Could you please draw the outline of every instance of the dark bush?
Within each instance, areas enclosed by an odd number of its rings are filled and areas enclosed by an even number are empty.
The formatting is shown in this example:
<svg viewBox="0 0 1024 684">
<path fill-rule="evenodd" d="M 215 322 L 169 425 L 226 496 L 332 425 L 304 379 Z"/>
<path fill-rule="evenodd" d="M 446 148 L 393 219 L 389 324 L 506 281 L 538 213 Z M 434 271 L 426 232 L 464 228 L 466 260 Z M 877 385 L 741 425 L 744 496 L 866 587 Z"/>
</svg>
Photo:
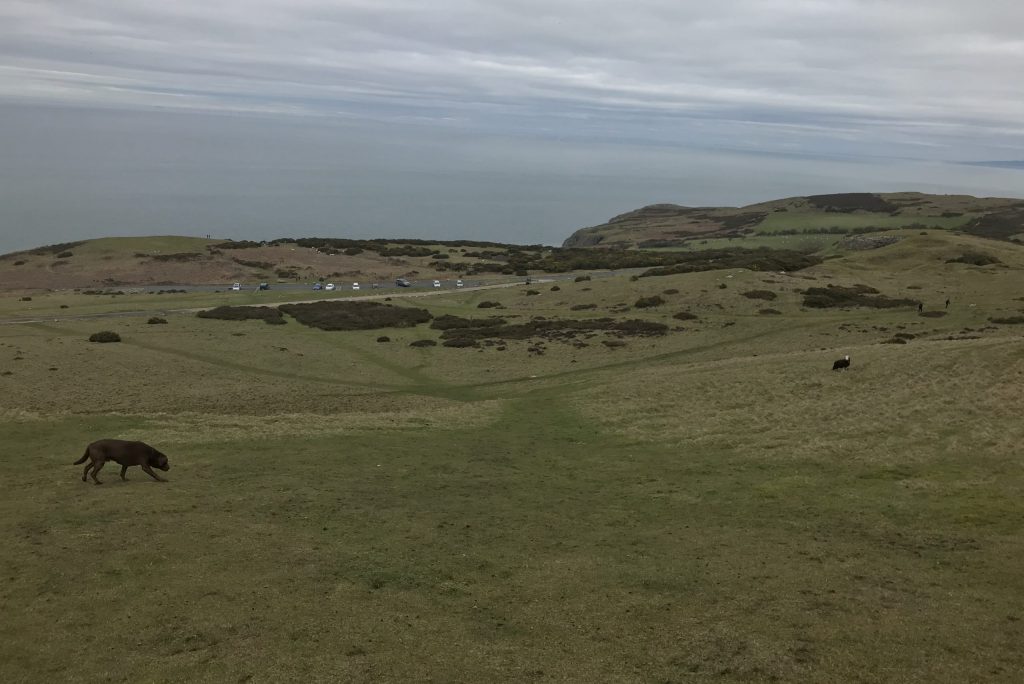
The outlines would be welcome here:
<svg viewBox="0 0 1024 684">
<path fill-rule="evenodd" d="M 678 289 L 671 288 L 673 289 L 667 289 L 663 291 L 663 294 L 668 295 L 674 295 L 679 293 Z"/>
<path fill-rule="evenodd" d="M 879 294 L 877 290 L 865 285 L 855 285 L 848 287 L 829 285 L 824 288 L 817 287 L 809 288 L 803 292 L 804 296 L 803 305 L 812 308 L 833 308 L 856 307 L 883 308 L 894 308 L 915 306 L 919 304 L 917 300 L 903 298 L 895 299 Z"/>
<path fill-rule="evenodd" d="M 175 254 L 157 255 L 148 255 L 148 258 L 154 261 L 161 262 L 185 262 L 202 260 L 205 257 L 199 253 L 173 253 Z"/>
<path fill-rule="evenodd" d="M 479 344 L 476 340 L 468 338 L 453 338 L 449 339 L 446 339 L 442 344 L 447 347 L 463 348 L 472 347 L 479 347 Z"/>
<path fill-rule="evenodd" d="M 65 309 L 69 308 L 69 305 L 63 304 L 59 306 L 61 309 Z"/>
<path fill-rule="evenodd" d="M 116 332 L 110 331 L 102 331 L 92 334 L 89 338 L 89 342 L 107 343 L 121 342 L 121 337 Z"/>
<path fill-rule="evenodd" d="M 560 286 L 556 285 L 555 285 L 550 288 L 550 291 L 559 291 L 561 290 Z"/>
<path fill-rule="evenodd" d="M 540 292 L 536 290 L 526 290 L 525 293 L 526 296 L 535 296 L 540 294 Z"/>
<path fill-rule="evenodd" d="M 722 283 L 718 285 L 719 290 L 720 289 L 727 289 L 727 285 L 724 283 Z"/>
<path fill-rule="evenodd" d="M 752 291 L 743 292 L 742 296 L 752 299 L 758 299 L 771 301 L 777 298 L 777 294 L 775 292 L 767 290 L 750 290 Z"/>
<path fill-rule="evenodd" d="M 583 275 L 575 277 L 574 282 L 580 282 L 589 281 L 591 280 L 591 276 L 587 275 Z"/>
<path fill-rule="evenodd" d="M 477 308 L 503 308 L 499 302 L 487 301 L 481 301 L 477 306 Z"/>
<path fill-rule="evenodd" d="M 285 322 L 280 309 L 263 306 L 256 307 L 244 306 L 221 306 L 213 309 L 198 312 L 196 317 L 223 320 L 239 321 L 246 320 L 262 320 L 269 324 L 279 324 Z"/>
<path fill-rule="evenodd" d="M 686 311 L 682 311 L 673 315 L 673 318 L 680 320 L 696 320 L 700 317 L 690 312 Z"/>
<path fill-rule="evenodd" d="M 662 297 L 658 295 L 647 297 L 640 297 L 634 304 L 634 308 L 648 308 L 662 305 L 666 302 Z"/>
<path fill-rule="evenodd" d="M 376 341 L 379 343 L 387 343 L 391 341 L 391 339 L 387 336 L 379 336 Z"/>
<path fill-rule="evenodd" d="M 343 250 L 343 253 L 348 256 L 355 256 L 359 254 L 363 253 L 364 249 L 357 247 L 350 247 Z"/>
<path fill-rule="evenodd" d="M 596 309 L 598 304 L 578 304 L 570 306 L 570 310 L 574 311 L 589 310 Z"/>
<path fill-rule="evenodd" d="M 280 307 L 282 311 L 293 317 L 302 324 L 324 330 L 366 330 L 382 328 L 406 328 L 430 321 L 433 317 L 428 310 L 396 306 L 375 302 L 331 301 L 322 301 L 308 304 L 287 304 Z"/>
<path fill-rule="evenodd" d="M 68 264 L 69 262 L 65 260 L 59 260 L 52 262 L 51 267 L 58 267 L 63 266 Z"/>
<path fill-rule="evenodd" d="M 432 339 L 422 339 L 411 342 L 409 346 L 414 347 L 430 347 L 437 346 L 437 342 Z"/>
<path fill-rule="evenodd" d="M 575 320 L 569 319 L 552 319 L 536 318 L 527 323 L 498 325 L 474 328 L 462 328 L 443 331 L 441 336 L 445 339 L 463 338 L 480 339 L 518 339 L 543 338 L 549 339 L 560 338 L 570 338 L 582 332 L 610 331 L 635 336 L 651 336 L 664 335 L 669 329 L 665 324 L 635 319 L 623 320 L 604 318 Z"/>
<path fill-rule="evenodd" d="M 1011 317 L 995 317 L 989 318 L 989 321 L 996 324 L 1010 325 L 1013 324 L 1024 324 L 1024 316 L 1013 316 Z"/>
<path fill-rule="evenodd" d="M 64 251 L 57 254 L 57 258 L 60 259 L 64 259 L 69 258 L 73 256 L 73 252 L 69 251 Z"/>
<path fill-rule="evenodd" d="M 24 260 L 17 260 L 12 263 L 14 264 L 12 265 L 17 266 L 23 265 L 27 262 Z"/>
<path fill-rule="evenodd" d="M 276 265 L 272 262 L 266 262 L 234 258 L 231 260 L 240 265 L 260 270 L 267 271 L 274 269 Z"/>
<path fill-rule="evenodd" d="M 881 343 L 888 344 L 907 344 L 907 340 L 902 338 L 897 337 L 893 337 L 884 341 Z"/>
<path fill-rule="evenodd" d="M 766 315 L 778 315 L 782 313 L 782 312 L 776 309 L 772 308 L 763 308 L 759 310 L 759 314 Z"/>
<path fill-rule="evenodd" d="M 976 252 L 968 252 L 958 257 L 947 260 L 946 263 L 961 263 L 979 266 L 1002 263 L 999 259 L 993 256 Z"/>
<path fill-rule="evenodd" d="M 491 317 L 484 319 L 471 319 L 445 314 L 433 320 L 430 327 L 434 329 L 443 330 L 473 328 L 497 326 L 506 324 L 506 320 L 499 317 Z"/>
<path fill-rule="evenodd" d="M 620 348 L 626 346 L 626 342 L 621 340 L 602 340 L 602 344 L 610 348 Z"/>
<path fill-rule="evenodd" d="M 32 301 L 32 297 L 30 296 L 24 296 L 20 298 L 20 301 Z"/>
<path fill-rule="evenodd" d="M 659 276 L 712 270 L 744 268 L 757 271 L 797 271 L 821 263 L 821 258 L 812 255 L 790 250 L 775 250 L 767 248 L 751 249 L 738 249 L 734 248 L 686 252 L 673 252 L 673 264 L 650 269 L 644 272 L 641 277 Z"/>
<path fill-rule="evenodd" d="M 167 324 L 167 320 L 163 318 L 159 317 L 151 317 L 147 320 L 147 324 Z"/>
<path fill-rule="evenodd" d="M 929 318 L 938 318 L 946 316 L 946 311 L 924 311 L 919 313 L 919 316 Z"/>
</svg>

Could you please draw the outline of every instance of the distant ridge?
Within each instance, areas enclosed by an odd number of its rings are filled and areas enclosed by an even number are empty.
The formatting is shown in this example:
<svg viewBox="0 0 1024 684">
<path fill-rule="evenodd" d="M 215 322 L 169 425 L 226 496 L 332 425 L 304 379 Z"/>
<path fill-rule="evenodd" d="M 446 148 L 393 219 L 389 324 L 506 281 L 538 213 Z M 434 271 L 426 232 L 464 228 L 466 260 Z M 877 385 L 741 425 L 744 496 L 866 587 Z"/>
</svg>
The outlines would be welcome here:
<svg viewBox="0 0 1024 684">
<path fill-rule="evenodd" d="M 1012 198 L 980 198 L 968 195 L 937 195 L 912 192 L 897 193 L 844 193 L 793 197 L 738 207 L 690 207 L 667 203 L 653 204 L 615 216 L 603 224 L 579 229 L 563 242 L 563 247 L 639 248 L 643 249 L 682 248 L 723 240 L 742 246 L 743 242 L 790 236 L 879 232 L 904 228 L 924 228 L 954 230 L 994 239 L 1019 240 L 1024 231 L 1024 200 Z M 1024 169 L 1024 162 L 993 162 L 1001 164 L 1020 164 Z"/>
</svg>

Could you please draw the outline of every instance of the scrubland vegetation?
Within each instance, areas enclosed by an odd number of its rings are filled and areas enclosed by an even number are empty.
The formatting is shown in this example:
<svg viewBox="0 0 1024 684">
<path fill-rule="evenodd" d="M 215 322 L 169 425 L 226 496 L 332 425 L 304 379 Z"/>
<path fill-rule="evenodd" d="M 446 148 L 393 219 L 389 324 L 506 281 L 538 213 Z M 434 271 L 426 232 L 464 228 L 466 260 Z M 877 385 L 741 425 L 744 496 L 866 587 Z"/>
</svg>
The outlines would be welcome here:
<svg viewBox="0 0 1024 684">
<path fill-rule="evenodd" d="M 823 253 L 799 270 L 726 267 L 643 278 L 569 278 L 526 297 L 525 286 L 383 302 L 287 304 L 288 295 L 273 291 L 247 308 L 226 293 L 174 295 L 207 313 L 161 313 L 168 325 L 149 325 L 150 316 L 74 320 L 65 314 L 156 307 L 153 295 L 40 294 L 29 304 L 58 320 L 0 325 L 0 470 L 7 487 L 1 503 L 0 673 L 5 681 L 843 681 L 1014 681 L 1024 668 L 1024 474 L 1019 457 L 1024 434 L 1023 246 L 964 235 L 908 230 L 882 248 Z M 84 484 L 73 461 L 100 436 L 144 440 L 169 455 L 168 485 L 130 472 L 126 483 Z M 0 314 L 9 319 L 28 306 L 13 295 L 0 300 Z M 91 344 L 88 337 L 101 327 L 119 336 L 121 344 Z M 999 259 L 984 266 L 955 260 L 975 252 Z M 833 373 L 832 361 L 848 353 L 851 370 Z"/>
</svg>

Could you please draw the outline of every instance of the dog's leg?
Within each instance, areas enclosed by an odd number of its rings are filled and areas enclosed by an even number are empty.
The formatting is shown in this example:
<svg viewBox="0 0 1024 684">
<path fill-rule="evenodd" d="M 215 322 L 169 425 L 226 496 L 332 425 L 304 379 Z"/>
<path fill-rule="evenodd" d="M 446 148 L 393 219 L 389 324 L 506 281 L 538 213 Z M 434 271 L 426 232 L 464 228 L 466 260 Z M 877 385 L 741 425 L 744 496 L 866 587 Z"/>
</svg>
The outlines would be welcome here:
<svg viewBox="0 0 1024 684">
<path fill-rule="evenodd" d="M 99 461 L 94 467 L 92 471 L 91 476 L 96 485 L 103 484 L 96 477 L 97 474 L 102 468 L 105 464 L 105 461 Z"/>
<path fill-rule="evenodd" d="M 123 481 L 127 481 L 125 475 L 128 468 L 128 466 L 127 465 L 123 465 L 121 469 L 121 471 L 120 476 Z"/>
<path fill-rule="evenodd" d="M 157 481 L 160 482 L 166 482 L 168 481 L 160 477 L 153 472 L 149 465 L 143 464 L 141 466 L 143 470 Z"/>
<path fill-rule="evenodd" d="M 94 465 L 91 461 L 85 465 L 82 477 L 82 482 L 88 482 L 87 478 L 90 470 Z"/>
</svg>

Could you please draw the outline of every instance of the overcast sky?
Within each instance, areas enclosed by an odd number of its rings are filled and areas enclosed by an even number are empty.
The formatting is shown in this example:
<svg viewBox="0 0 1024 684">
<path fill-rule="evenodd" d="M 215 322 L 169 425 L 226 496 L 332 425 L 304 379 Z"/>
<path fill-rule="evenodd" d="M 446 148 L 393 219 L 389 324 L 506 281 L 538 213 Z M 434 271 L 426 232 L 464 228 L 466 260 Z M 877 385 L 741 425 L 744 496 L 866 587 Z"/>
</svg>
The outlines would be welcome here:
<svg viewBox="0 0 1024 684">
<path fill-rule="evenodd" d="M 303 235 L 443 237 L 557 243 L 574 230 L 648 203 L 737 204 L 813 192 L 914 190 L 1024 196 L 1024 171 L 1011 166 L 966 166 L 957 162 L 1024 161 L 1024 3 L 1012 0 L 633 0 L 67 0 L 1 0 L 0 5 L 0 251 L 98 235 L 179 233 L 251 238 Z"/>
</svg>

